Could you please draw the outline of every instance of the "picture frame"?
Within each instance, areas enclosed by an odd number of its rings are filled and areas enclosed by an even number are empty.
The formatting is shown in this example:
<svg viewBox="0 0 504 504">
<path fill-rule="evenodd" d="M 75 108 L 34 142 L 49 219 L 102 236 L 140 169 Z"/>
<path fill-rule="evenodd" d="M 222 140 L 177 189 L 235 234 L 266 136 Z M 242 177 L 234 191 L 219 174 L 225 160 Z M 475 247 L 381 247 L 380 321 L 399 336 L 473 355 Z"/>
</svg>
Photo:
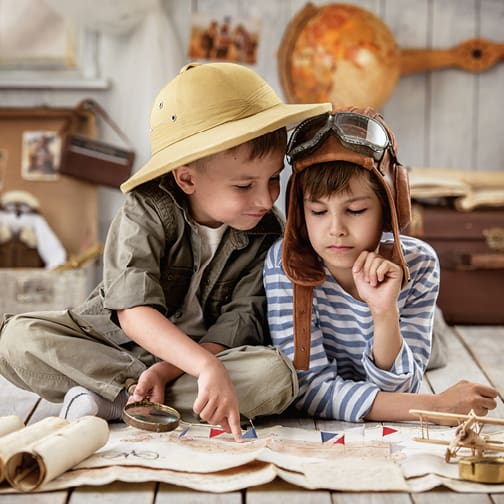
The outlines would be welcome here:
<svg viewBox="0 0 504 504">
<path fill-rule="evenodd" d="M 244 64 L 256 64 L 260 30 L 260 20 L 252 17 L 237 17 L 200 12 L 196 12 L 191 15 L 191 29 L 188 56 L 193 59 L 202 59 L 212 61 L 226 61 Z"/>
<path fill-rule="evenodd" d="M 98 33 L 84 27 L 78 27 L 70 20 L 64 17 L 39 0 L 0 0 L 0 74 L 0 89 L 38 89 L 42 88 L 75 89 L 87 88 L 96 89 L 106 89 L 109 85 L 108 81 L 100 77 L 98 61 L 99 46 L 98 41 Z"/>
<path fill-rule="evenodd" d="M 59 169 L 61 153 L 61 138 L 56 131 L 24 131 L 22 137 L 21 174 L 23 179 L 27 180 L 44 181 L 54 181 L 59 179 Z"/>
<path fill-rule="evenodd" d="M 76 30 L 72 23 L 38 0 L 0 0 L 0 5 L 2 12 L 0 19 L 0 66 L 5 69 L 61 69 L 76 68 Z"/>
</svg>

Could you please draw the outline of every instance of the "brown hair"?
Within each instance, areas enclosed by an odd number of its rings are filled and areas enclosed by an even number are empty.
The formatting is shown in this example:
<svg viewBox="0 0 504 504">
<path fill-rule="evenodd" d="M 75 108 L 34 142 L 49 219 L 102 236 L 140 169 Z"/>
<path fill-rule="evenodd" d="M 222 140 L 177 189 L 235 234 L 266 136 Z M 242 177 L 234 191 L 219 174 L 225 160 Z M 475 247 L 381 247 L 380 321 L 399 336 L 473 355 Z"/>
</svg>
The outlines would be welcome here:
<svg viewBox="0 0 504 504">
<path fill-rule="evenodd" d="M 285 153 L 287 144 L 287 129 L 283 127 L 274 131 L 266 133 L 260 136 L 238 145 L 227 150 L 227 152 L 232 152 L 245 145 L 249 147 L 249 153 L 248 158 L 250 161 L 261 158 L 271 153 L 278 152 Z M 198 168 L 204 167 L 207 161 L 220 153 L 216 153 L 197 160 L 191 163 L 194 166 Z"/>
<path fill-rule="evenodd" d="M 377 195 L 383 211 L 383 217 L 384 229 L 389 229 L 391 224 L 390 211 L 387 195 L 383 186 L 377 179 L 375 174 L 354 163 L 343 161 L 332 161 L 330 162 L 316 164 L 308 167 L 299 174 L 296 197 L 298 205 L 303 209 L 303 200 L 307 194 L 313 199 L 317 199 L 337 193 L 348 191 L 350 182 L 353 177 L 364 177 L 368 179 L 371 187 Z"/>
</svg>

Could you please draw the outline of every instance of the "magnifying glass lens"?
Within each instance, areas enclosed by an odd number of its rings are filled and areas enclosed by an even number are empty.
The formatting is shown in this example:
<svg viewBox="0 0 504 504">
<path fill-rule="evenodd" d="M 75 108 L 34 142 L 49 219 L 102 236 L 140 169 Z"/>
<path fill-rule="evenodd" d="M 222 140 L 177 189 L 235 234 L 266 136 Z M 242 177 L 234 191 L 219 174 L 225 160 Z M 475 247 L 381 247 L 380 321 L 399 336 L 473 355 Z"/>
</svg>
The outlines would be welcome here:
<svg viewBox="0 0 504 504">
<path fill-rule="evenodd" d="M 129 415 L 134 417 L 135 419 L 144 421 L 162 423 L 178 423 L 178 418 L 170 412 L 163 411 L 159 409 L 154 407 L 144 406 L 141 406 L 128 410 Z"/>
<path fill-rule="evenodd" d="M 174 430 L 179 425 L 181 418 L 179 413 L 174 409 L 162 404 L 154 403 L 145 400 L 139 402 L 127 404 L 124 409 L 123 418 L 126 423 L 134 427 L 146 430 L 157 432 Z"/>
</svg>

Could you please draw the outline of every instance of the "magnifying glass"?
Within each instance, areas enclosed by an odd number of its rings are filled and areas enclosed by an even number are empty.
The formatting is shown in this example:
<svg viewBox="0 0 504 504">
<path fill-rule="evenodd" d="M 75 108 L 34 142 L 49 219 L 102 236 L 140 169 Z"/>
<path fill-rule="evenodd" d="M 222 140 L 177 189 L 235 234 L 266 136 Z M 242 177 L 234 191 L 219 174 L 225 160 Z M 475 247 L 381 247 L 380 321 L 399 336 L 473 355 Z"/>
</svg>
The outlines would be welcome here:
<svg viewBox="0 0 504 504">
<path fill-rule="evenodd" d="M 144 399 L 140 401 L 129 403 L 123 408 L 123 420 L 130 426 L 144 430 L 155 432 L 165 432 L 175 430 L 181 423 L 191 425 L 183 421 L 179 412 L 175 409 L 169 406 L 159 403 L 153 402 L 147 399 Z M 125 387 L 129 395 L 133 395 L 137 382 L 134 378 L 130 378 L 126 378 Z"/>
<path fill-rule="evenodd" d="M 145 399 L 144 400 L 127 404 L 123 410 L 123 420 L 130 426 L 144 430 L 155 432 L 164 432 L 171 431 L 177 428 L 181 423 L 190 425 L 183 421 L 179 412 L 175 409 L 166 405 L 149 401 Z"/>
<path fill-rule="evenodd" d="M 143 398 L 143 400 L 127 404 L 123 410 L 123 418 L 124 422 L 133 427 L 144 430 L 155 432 L 166 432 L 174 430 L 180 425 L 184 425 L 186 428 L 183 432 L 184 434 L 190 427 L 195 425 L 202 426 L 209 428 L 220 428 L 210 424 L 196 424 L 184 421 L 179 413 L 176 409 L 166 405 L 148 400 Z M 131 396 L 137 383 L 131 379 L 127 379 L 126 384 L 126 389 Z M 251 437 L 256 437 L 255 430 L 251 420 L 249 420 L 251 427 L 242 437 L 245 438 Z"/>
</svg>

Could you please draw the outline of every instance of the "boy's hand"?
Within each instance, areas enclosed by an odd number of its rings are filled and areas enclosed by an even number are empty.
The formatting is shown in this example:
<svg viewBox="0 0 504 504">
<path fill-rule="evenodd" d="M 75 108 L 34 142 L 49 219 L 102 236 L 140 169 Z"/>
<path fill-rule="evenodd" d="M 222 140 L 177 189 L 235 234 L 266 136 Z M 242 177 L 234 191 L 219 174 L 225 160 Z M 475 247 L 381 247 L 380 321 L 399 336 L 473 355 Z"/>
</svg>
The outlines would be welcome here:
<svg viewBox="0 0 504 504">
<path fill-rule="evenodd" d="M 496 408 L 497 404 L 495 399 L 498 394 L 494 388 L 465 380 L 462 380 L 438 395 L 438 411 L 450 413 L 464 414 L 468 414 L 472 408 L 477 416 L 484 416 L 488 414 L 488 411 Z"/>
<path fill-rule="evenodd" d="M 242 433 L 240 422 L 240 416 L 238 404 L 238 399 L 233 385 L 227 371 L 221 362 L 217 359 L 212 359 L 210 365 L 201 370 L 198 380 L 198 395 L 194 403 L 193 408 L 194 412 L 204 420 L 211 424 L 216 424 L 221 425 L 224 430 L 233 434 L 236 441 L 240 441 Z"/>
<path fill-rule="evenodd" d="M 369 305 L 371 311 L 377 311 L 382 312 L 396 306 L 397 299 L 400 292 L 403 273 L 400 266 L 386 259 L 375 252 L 363 251 L 358 257 L 352 268 L 353 278 L 360 298 Z"/>
<path fill-rule="evenodd" d="M 148 399 L 153 402 L 164 403 L 165 387 L 167 383 L 175 378 L 182 373 L 179 369 L 166 362 L 158 362 L 142 372 L 135 387 L 133 394 L 128 398 L 128 403 L 140 401 L 144 399 Z"/>
</svg>

